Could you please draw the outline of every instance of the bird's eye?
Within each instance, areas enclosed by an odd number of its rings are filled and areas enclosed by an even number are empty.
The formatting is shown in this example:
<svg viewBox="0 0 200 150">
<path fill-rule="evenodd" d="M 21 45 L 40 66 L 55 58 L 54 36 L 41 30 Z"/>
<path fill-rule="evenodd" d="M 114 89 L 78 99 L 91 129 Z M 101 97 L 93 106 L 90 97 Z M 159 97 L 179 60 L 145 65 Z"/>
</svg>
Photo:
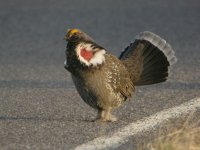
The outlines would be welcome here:
<svg viewBox="0 0 200 150">
<path fill-rule="evenodd" d="M 74 41 L 79 39 L 79 38 L 78 34 L 73 34 L 70 38 L 71 41 Z"/>
<path fill-rule="evenodd" d="M 76 33 L 72 33 L 74 34 L 71 36 L 76 36 L 76 37 L 80 34 Z"/>
</svg>

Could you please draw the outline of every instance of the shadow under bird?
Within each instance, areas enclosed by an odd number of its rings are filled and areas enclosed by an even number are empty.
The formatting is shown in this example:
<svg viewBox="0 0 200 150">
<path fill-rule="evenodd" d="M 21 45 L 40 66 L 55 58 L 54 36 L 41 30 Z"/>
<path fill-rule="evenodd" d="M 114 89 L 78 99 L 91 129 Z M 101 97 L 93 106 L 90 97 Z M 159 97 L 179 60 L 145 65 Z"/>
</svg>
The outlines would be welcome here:
<svg viewBox="0 0 200 150">
<path fill-rule="evenodd" d="M 136 86 L 144 85 L 148 85 L 158 83 L 166 81 L 169 73 L 169 66 L 173 65 L 177 60 L 174 52 L 170 45 L 163 39 L 157 35 L 153 33 L 148 31 L 142 32 L 136 37 L 134 42 L 129 45 L 121 54 L 118 58 L 107 51 L 107 50 L 96 43 L 94 41 L 91 37 L 82 31 L 78 29 L 69 29 L 65 37 L 67 42 L 66 53 L 66 60 L 64 64 L 66 69 L 71 73 L 72 79 L 82 99 L 89 105 L 94 108 L 98 110 L 97 120 L 102 121 L 117 121 L 117 118 L 111 114 L 112 110 L 120 106 L 121 104 L 132 96 Z"/>
</svg>

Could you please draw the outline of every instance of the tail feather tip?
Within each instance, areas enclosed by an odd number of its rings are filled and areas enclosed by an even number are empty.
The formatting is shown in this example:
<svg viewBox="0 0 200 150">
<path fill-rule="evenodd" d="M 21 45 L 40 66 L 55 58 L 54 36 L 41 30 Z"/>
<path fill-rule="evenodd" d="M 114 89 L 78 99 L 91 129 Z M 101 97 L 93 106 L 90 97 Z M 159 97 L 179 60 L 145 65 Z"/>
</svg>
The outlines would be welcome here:
<svg viewBox="0 0 200 150">
<path fill-rule="evenodd" d="M 168 62 L 169 60 L 170 65 L 172 65 L 176 63 L 177 62 L 177 58 L 175 57 L 175 53 L 170 44 L 166 42 L 167 41 L 163 39 L 159 36 L 149 31 L 145 31 L 140 33 L 138 33 L 140 34 L 136 36 L 136 39 L 141 40 L 145 40 L 149 42 L 155 46 L 163 52 L 167 58 Z"/>
</svg>

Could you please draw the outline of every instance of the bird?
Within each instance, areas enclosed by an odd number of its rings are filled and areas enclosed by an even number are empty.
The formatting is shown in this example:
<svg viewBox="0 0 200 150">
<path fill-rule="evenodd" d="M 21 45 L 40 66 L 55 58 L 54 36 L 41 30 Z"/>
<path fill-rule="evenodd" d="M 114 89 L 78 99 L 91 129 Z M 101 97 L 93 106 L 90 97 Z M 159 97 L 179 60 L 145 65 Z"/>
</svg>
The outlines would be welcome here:
<svg viewBox="0 0 200 150">
<path fill-rule="evenodd" d="M 87 34 L 79 29 L 76 28 L 72 29 L 68 29 L 65 38 L 67 44 L 65 52 L 66 56 L 66 59 L 64 63 L 64 68 L 69 71 L 76 88 L 81 98 L 90 106 L 97 110 L 97 114 L 96 121 L 107 122 L 114 122 L 118 120 L 118 118 L 112 114 L 112 111 L 122 105 L 125 101 L 130 100 L 134 93 L 137 86 L 141 86 L 154 84 L 166 81 L 168 79 L 170 66 L 176 63 L 177 59 L 174 51 L 170 45 L 163 39 L 159 36 L 149 31 L 140 32 L 135 38 L 135 40 L 128 45 L 121 53 L 119 57 L 112 54 L 103 47 L 99 45 Z"/>
</svg>

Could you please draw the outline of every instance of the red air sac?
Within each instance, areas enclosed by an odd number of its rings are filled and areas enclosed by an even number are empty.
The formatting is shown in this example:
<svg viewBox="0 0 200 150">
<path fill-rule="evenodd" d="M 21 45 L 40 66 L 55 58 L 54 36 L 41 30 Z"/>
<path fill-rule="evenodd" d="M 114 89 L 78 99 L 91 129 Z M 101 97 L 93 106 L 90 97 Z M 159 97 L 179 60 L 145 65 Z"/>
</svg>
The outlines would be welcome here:
<svg viewBox="0 0 200 150">
<path fill-rule="evenodd" d="M 83 48 L 83 50 L 82 48 L 80 54 L 85 60 L 89 61 L 93 56 L 93 52 L 91 51 L 89 51 Z"/>
</svg>

